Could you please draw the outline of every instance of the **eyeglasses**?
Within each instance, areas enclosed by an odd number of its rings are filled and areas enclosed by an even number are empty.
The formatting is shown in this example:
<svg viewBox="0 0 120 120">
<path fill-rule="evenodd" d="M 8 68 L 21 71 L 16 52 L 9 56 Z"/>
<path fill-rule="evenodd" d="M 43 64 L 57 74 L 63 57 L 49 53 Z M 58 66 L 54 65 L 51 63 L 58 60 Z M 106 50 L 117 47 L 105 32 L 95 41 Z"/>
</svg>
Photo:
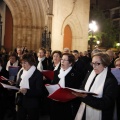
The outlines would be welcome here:
<svg viewBox="0 0 120 120">
<path fill-rule="evenodd" d="M 61 61 L 67 61 L 69 60 L 61 59 Z"/>
<path fill-rule="evenodd" d="M 98 66 L 103 63 L 93 63 L 92 61 L 91 65 L 94 66 Z"/>
</svg>

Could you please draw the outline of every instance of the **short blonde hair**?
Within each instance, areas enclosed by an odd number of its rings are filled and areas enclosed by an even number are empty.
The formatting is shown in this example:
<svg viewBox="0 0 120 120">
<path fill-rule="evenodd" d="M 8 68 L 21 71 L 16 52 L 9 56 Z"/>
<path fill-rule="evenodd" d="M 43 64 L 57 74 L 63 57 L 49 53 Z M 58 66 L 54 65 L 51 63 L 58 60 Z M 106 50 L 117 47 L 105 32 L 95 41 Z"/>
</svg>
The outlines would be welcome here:
<svg viewBox="0 0 120 120">
<path fill-rule="evenodd" d="M 41 49 L 44 53 L 45 55 L 46 53 L 46 49 L 42 48 L 39 48 L 39 52 Z"/>
<path fill-rule="evenodd" d="M 70 53 L 70 49 L 68 48 L 64 48 L 63 51 L 63 53 Z"/>
<path fill-rule="evenodd" d="M 117 58 L 114 62 L 114 66 L 118 60 L 119 62 L 120 60 L 120 58 Z"/>
</svg>

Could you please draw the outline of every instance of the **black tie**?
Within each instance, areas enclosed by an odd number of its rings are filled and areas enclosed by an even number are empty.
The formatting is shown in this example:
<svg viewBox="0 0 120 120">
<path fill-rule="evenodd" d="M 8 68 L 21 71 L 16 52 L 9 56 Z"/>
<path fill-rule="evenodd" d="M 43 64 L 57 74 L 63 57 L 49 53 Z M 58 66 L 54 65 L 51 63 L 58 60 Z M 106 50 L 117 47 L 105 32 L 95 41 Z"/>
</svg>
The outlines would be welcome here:
<svg viewBox="0 0 120 120">
<path fill-rule="evenodd" d="M 88 91 L 90 91 L 91 88 L 98 74 L 94 77 L 94 78 L 90 86 Z"/>
<path fill-rule="evenodd" d="M 11 67 L 13 64 L 14 63 L 10 63 Z"/>
</svg>

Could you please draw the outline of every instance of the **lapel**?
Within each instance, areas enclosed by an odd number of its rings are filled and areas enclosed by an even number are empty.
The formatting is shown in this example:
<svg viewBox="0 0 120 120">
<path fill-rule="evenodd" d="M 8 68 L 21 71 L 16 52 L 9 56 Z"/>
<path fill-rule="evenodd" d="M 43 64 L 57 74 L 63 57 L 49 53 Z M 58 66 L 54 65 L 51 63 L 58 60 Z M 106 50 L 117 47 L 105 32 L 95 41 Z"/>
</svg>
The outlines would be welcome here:
<svg viewBox="0 0 120 120">
<path fill-rule="evenodd" d="M 72 68 L 70 72 L 65 76 L 65 86 L 69 86 L 75 79 L 75 72 L 73 68 Z"/>
</svg>

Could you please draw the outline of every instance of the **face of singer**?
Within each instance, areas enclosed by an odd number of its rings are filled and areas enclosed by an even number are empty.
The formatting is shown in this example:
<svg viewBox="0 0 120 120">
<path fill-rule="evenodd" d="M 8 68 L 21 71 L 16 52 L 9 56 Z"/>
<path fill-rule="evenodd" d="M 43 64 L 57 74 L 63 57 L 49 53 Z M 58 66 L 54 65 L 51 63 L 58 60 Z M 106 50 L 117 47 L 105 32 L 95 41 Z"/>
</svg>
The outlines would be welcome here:
<svg viewBox="0 0 120 120">
<path fill-rule="evenodd" d="M 72 63 L 69 63 L 68 56 L 67 55 L 63 55 L 61 61 L 61 69 L 62 67 L 65 71 L 66 70 L 70 67 Z"/>
<path fill-rule="evenodd" d="M 92 58 L 92 62 L 93 68 L 96 74 L 97 74 L 101 73 L 104 69 L 105 68 L 102 63 L 99 56 L 95 56 Z"/>
<path fill-rule="evenodd" d="M 45 54 L 43 50 L 39 50 L 38 55 L 39 58 L 41 58 L 45 57 Z"/>
<path fill-rule="evenodd" d="M 17 48 L 17 54 L 20 55 L 22 54 L 22 49 L 21 48 Z"/>
<path fill-rule="evenodd" d="M 13 63 L 13 65 L 16 61 L 16 57 L 15 56 L 11 56 L 9 57 L 10 63 Z"/>
<path fill-rule="evenodd" d="M 115 66 L 116 68 L 120 68 L 120 60 L 119 60 L 115 62 Z"/>
<path fill-rule="evenodd" d="M 22 63 L 21 63 L 23 68 L 27 71 L 30 69 L 31 65 L 26 61 L 22 61 Z"/>
<path fill-rule="evenodd" d="M 72 53 L 75 57 L 75 60 L 78 60 L 79 58 L 79 54 L 74 52 Z"/>
<path fill-rule="evenodd" d="M 45 54 L 48 59 L 50 56 L 50 52 L 48 51 L 46 51 L 46 54 Z"/>
<path fill-rule="evenodd" d="M 59 54 L 58 53 L 54 53 L 53 56 L 53 61 L 56 65 L 57 64 L 59 63 L 61 59 Z"/>
</svg>

